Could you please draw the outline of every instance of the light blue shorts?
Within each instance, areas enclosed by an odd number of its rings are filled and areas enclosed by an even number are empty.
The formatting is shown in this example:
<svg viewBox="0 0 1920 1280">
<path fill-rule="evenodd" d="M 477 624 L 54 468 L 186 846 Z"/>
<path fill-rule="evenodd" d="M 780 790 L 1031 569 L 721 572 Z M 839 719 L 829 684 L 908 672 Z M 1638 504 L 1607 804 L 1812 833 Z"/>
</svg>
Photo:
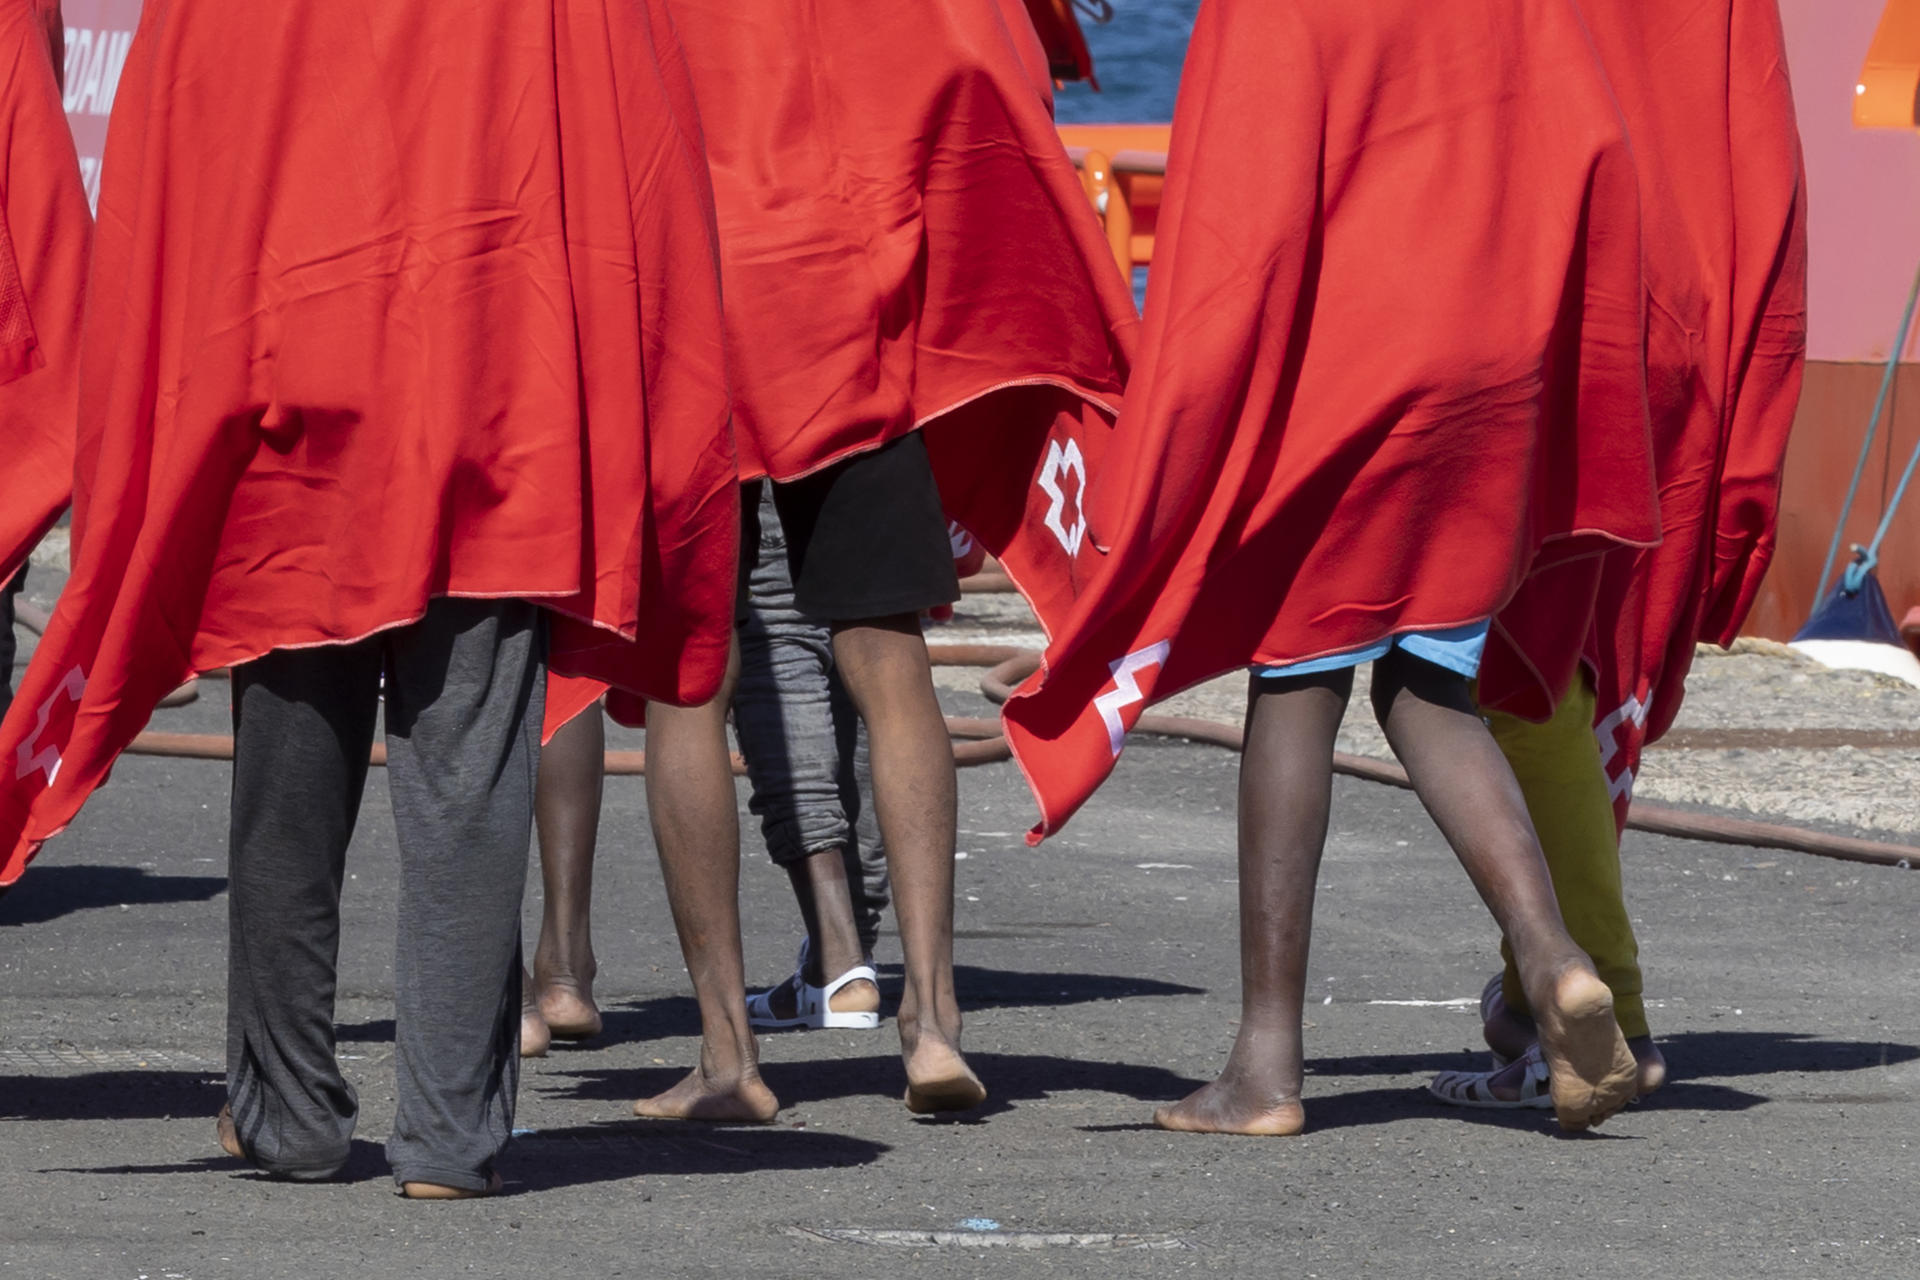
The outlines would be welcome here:
<svg viewBox="0 0 1920 1280">
<path fill-rule="evenodd" d="M 1490 625 L 1488 620 L 1462 627 L 1394 635 L 1365 648 L 1282 666 L 1253 668 L 1261 678 L 1287 678 L 1347 669 L 1382 658 L 1397 647 L 1414 656 L 1471 679 L 1477 675 Z"/>
</svg>

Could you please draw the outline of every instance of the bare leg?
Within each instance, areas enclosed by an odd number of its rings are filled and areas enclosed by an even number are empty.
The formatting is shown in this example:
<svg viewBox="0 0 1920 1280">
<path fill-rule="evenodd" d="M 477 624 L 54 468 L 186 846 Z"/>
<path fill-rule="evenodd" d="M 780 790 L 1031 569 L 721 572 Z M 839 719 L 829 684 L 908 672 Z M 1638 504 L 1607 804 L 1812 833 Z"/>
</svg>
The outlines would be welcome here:
<svg viewBox="0 0 1920 1280">
<path fill-rule="evenodd" d="M 868 960 L 856 920 L 844 849 L 835 847 L 815 853 L 801 861 L 786 866 L 808 936 L 808 961 L 802 976 L 811 986 L 820 987 Z M 864 980 L 851 983 L 835 992 L 829 1005 L 834 1012 L 877 1012 L 880 1006 L 879 992 L 873 984 Z M 771 990 L 768 1003 L 777 1017 L 795 1017 L 799 995 L 789 979 Z"/>
<path fill-rule="evenodd" d="M 1633 1098 L 1637 1071 L 1614 1018 L 1611 993 L 1565 929 L 1539 845 L 1513 774 L 1475 709 L 1465 679 L 1396 649 L 1374 666 L 1373 698 L 1376 714 L 1421 799 L 1461 861 L 1512 947 L 1551 1074 L 1556 1116 L 1564 1129 L 1583 1129 L 1602 1122 Z"/>
<path fill-rule="evenodd" d="M 933 685 L 928 654 L 916 615 L 834 624 L 835 667 L 869 731 L 875 808 L 886 848 L 905 960 L 906 985 L 897 1017 L 907 1078 L 906 1105 L 916 1113 L 969 1109 L 985 1101 L 986 1091 L 960 1052 L 962 1024 L 953 978 L 953 891 L 957 812 L 957 785 L 950 743 Z"/>
<path fill-rule="evenodd" d="M 683 1081 L 663 1094 L 633 1103 L 634 1114 L 646 1117 L 765 1123 L 777 1114 L 778 1102 L 759 1076 L 756 1044 L 747 1021 L 738 898 L 740 851 L 738 817 L 725 730 L 727 689 L 712 701 L 697 708 L 676 708 L 657 703 L 648 706 L 647 789 L 655 839 L 678 935 L 700 1008 L 703 1040 L 699 1065 Z"/>
<path fill-rule="evenodd" d="M 590 928 L 593 862 L 603 794 L 605 737 L 604 718 L 598 707 L 589 709 L 556 732 L 541 754 L 536 810 L 544 895 L 542 925 L 534 959 L 532 998 L 552 1037 L 560 1039 L 587 1039 L 601 1032 L 602 1020 L 591 993 L 597 970 Z"/>
<path fill-rule="evenodd" d="M 1315 885 L 1328 824 L 1334 742 L 1353 686 L 1351 669 L 1281 680 L 1252 679 L 1239 796 L 1239 847 L 1242 1016 L 1234 1045 L 1220 1079 L 1154 1114 L 1157 1125 L 1173 1130 L 1261 1135 L 1292 1135 L 1304 1127 L 1302 1017 Z"/>
</svg>

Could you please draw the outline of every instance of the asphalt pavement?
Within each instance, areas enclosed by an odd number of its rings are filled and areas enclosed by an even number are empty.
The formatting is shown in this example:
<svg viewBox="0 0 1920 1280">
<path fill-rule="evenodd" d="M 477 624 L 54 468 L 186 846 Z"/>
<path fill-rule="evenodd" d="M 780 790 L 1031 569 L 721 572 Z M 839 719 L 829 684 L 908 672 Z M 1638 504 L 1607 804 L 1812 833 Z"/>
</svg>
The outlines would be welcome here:
<svg viewBox="0 0 1920 1280">
<path fill-rule="evenodd" d="M 606 1034 L 528 1066 L 500 1199 L 423 1205 L 397 1199 L 379 1150 L 391 1118 L 394 841 L 383 776 L 375 775 L 349 865 L 341 964 L 340 1053 L 362 1099 L 359 1146 L 346 1182 L 306 1187 L 266 1181 L 214 1145 L 224 1043 L 226 766 L 134 757 L 0 907 L 0 1274 L 42 1280 L 273 1280 L 277 1277 L 1082 1275 L 1900 1277 L 1919 1275 L 1920 985 L 1913 954 L 1920 874 L 1632 835 L 1624 853 L 1657 1031 L 1665 1040 L 1675 1082 L 1590 1137 L 1558 1136 L 1547 1114 L 1450 1112 L 1422 1092 L 1432 1073 L 1481 1063 L 1471 1002 L 1496 962 L 1494 930 L 1458 868 L 1410 795 L 1343 779 L 1322 880 L 1308 1031 L 1308 1133 L 1289 1140 L 1170 1135 L 1149 1126 L 1153 1105 L 1192 1090 L 1222 1065 L 1237 1011 L 1232 755 L 1212 748 L 1145 740 L 1061 838 L 1026 848 L 1032 804 L 1010 764 L 963 773 L 958 956 L 969 1054 L 994 1095 L 982 1113 L 954 1123 L 908 1116 L 894 1031 L 779 1033 L 761 1039 L 766 1077 L 785 1106 L 773 1126 L 719 1128 L 632 1120 L 628 1102 L 667 1087 L 695 1058 L 697 1023 L 655 868 L 639 779 L 610 781 L 594 907 Z M 798 917 L 743 808 L 748 973 L 770 984 L 790 968 Z M 226 719 L 225 686 L 209 681 L 203 698 L 155 726 L 214 732 Z M 897 939 L 880 954 L 890 1007 L 899 983 Z M 954 692 L 951 711 L 980 715 L 983 703 Z"/>
</svg>

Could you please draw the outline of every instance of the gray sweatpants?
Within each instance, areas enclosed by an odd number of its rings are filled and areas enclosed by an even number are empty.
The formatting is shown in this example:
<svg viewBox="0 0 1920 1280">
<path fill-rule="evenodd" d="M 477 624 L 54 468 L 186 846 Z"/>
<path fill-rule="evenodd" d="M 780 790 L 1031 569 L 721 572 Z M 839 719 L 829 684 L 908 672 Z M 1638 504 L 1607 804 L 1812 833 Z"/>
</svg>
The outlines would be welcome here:
<svg viewBox="0 0 1920 1280">
<path fill-rule="evenodd" d="M 384 675 L 389 778 L 400 859 L 395 973 L 397 1112 L 387 1151 L 395 1179 L 482 1190 L 511 1135 L 519 1062 L 519 919 L 530 838 L 544 692 L 543 628 L 537 608 L 522 601 L 436 600 L 419 623 L 356 644 L 274 652 L 233 672 L 235 744 L 230 855 L 228 1097 L 242 1145 L 262 1169 L 297 1180 L 330 1177 L 346 1162 L 358 1101 L 337 1066 L 333 1023 L 342 875 L 365 783 Z"/>
<path fill-rule="evenodd" d="M 751 811 L 761 818 L 763 837 L 774 862 L 786 867 L 827 849 L 842 849 L 862 942 L 871 953 L 890 894 L 885 854 L 873 808 L 862 796 L 872 794 L 867 735 L 850 700 L 833 671 L 829 625 L 797 610 L 783 532 L 769 486 L 763 484 L 760 508 L 760 553 L 748 576 L 745 606 L 738 629 L 742 667 L 732 706 L 737 737 L 747 766 Z"/>
</svg>

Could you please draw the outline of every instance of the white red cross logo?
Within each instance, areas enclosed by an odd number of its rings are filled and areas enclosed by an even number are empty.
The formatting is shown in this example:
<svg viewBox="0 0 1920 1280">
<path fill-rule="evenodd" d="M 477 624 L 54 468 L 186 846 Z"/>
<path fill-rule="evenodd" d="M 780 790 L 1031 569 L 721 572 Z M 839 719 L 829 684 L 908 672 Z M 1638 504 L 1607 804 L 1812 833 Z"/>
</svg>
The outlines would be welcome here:
<svg viewBox="0 0 1920 1280">
<path fill-rule="evenodd" d="M 1624 796 L 1630 796 L 1635 780 L 1632 764 L 1637 757 L 1639 741 L 1649 717 L 1650 707 L 1643 690 L 1641 695 L 1632 697 L 1598 722 L 1594 730 L 1598 743 L 1601 761 L 1608 778 L 1611 798 L 1617 802 Z"/>
<path fill-rule="evenodd" d="M 1051 442 L 1037 481 L 1038 487 L 1050 498 L 1050 505 L 1043 522 L 1071 557 L 1077 555 L 1087 528 L 1083 507 L 1087 475 L 1083 456 L 1075 440 L 1069 439 L 1063 444 L 1057 440 Z M 1070 491 L 1062 482 L 1069 474 L 1074 479 Z"/>
</svg>

